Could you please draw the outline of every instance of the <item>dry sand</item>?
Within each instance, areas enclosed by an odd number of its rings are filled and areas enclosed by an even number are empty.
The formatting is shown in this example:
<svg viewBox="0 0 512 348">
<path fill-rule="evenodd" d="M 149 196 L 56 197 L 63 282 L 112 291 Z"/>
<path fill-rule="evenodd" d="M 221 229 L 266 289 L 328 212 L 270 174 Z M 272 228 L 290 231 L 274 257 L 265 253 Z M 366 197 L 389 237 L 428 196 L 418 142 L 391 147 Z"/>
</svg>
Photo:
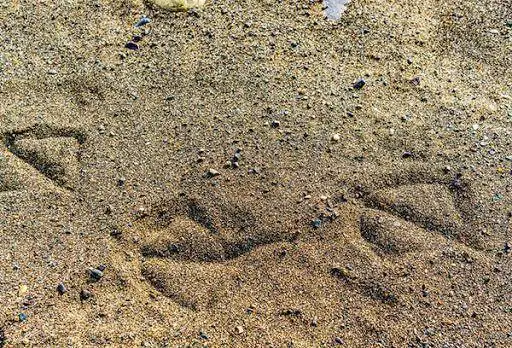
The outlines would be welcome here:
<svg viewBox="0 0 512 348">
<path fill-rule="evenodd" d="M 511 219 L 512 215 L 512 2 L 508 0 L 353 0 L 339 22 L 327 21 L 317 0 L 216 0 L 190 12 L 172 13 L 129 0 L 54 1 L 50 0 L 4 0 L 0 5 L 0 325 L 0 346 L 98 346 L 325 347 L 341 345 L 352 347 L 512 347 Z M 143 14 L 152 22 L 134 29 Z M 134 35 L 138 50 L 124 48 Z M 367 82 L 360 89 L 353 86 L 361 77 Z"/>
</svg>

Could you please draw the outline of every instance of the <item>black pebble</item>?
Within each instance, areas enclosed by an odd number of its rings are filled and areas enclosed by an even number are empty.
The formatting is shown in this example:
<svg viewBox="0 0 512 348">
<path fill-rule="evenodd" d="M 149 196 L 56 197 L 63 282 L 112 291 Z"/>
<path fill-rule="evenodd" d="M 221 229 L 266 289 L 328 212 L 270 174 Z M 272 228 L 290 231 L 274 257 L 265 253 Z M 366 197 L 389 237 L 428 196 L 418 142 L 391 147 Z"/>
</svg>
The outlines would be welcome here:
<svg viewBox="0 0 512 348">
<path fill-rule="evenodd" d="M 409 151 L 407 151 L 403 153 L 402 158 L 409 158 L 413 157 L 413 153 Z"/>
<path fill-rule="evenodd" d="M 91 269 L 89 270 L 91 278 L 93 278 L 95 280 L 100 280 L 103 276 L 103 271 L 102 271 L 98 269 Z"/>
<path fill-rule="evenodd" d="M 129 41 L 131 42 L 126 43 L 125 48 L 132 50 L 138 50 L 139 48 L 139 47 L 135 42 Z"/>
<path fill-rule="evenodd" d="M 364 79 L 359 79 L 353 86 L 353 88 L 359 90 L 363 88 L 365 86 L 366 82 Z"/>
<path fill-rule="evenodd" d="M 83 289 L 80 294 L 80 299 L 83 301 L 88 299 L 92 297 L 94 295 L 91 292 L 85 289 Z"/>
<path fill-rule="evenodd" d="M 64 284 L 63 283 L 59 283 L 57 287 L 57 290 L 60 295 L 63 295 L 66 291 L 67 293 L 67 290 Z"/>
</svg>

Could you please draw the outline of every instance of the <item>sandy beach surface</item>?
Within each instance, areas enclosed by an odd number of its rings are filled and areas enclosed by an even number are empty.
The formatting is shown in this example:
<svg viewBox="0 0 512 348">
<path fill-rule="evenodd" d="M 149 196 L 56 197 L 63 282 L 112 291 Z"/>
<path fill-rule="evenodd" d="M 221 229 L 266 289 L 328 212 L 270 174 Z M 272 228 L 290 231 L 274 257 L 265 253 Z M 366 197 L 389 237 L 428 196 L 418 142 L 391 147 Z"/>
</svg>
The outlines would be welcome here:
<svg viewBox="0 0 512 348">
<path fill-rule="evenodd" d="M 0 347 L 97 347 L 337 347 L 512 347 L 512 0 L 351 0 L 338 21 L 326 18 L 325 4 L 315 0 L 208 0 L 202 7 L 176 12 L 140 0 L 2 0 L 0 8 Z"/>
</svg>

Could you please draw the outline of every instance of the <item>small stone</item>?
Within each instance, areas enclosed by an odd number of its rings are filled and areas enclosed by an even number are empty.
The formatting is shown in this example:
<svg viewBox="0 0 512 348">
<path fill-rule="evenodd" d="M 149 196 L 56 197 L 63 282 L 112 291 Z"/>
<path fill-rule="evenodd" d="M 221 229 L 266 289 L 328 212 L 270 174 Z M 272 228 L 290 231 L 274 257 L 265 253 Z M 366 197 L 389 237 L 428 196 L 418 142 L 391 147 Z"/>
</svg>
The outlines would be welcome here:
<svg viewBox="0 0 512 348">
<path fill-rule="evenodd" d="M 404 159 L 413 157 L 413 153 L 409 151 L 407 151 L 402 154 L 402 158 L 404 158 Z"/>
<path fill-rule="evenodd" d="M 243 327 L 242 326 L 238 326 L 236 327 L 236 331 L 238 334 L 242 334 L 244 331 Z"/>
<path fill-rule="evenodd" d="M 86 289 L 82 289 L 81 293 L 80 294 L 80 299 L 83 301 L 90 299 L 93 295 L 90 291 Z"/>
<path fill-rule="evenodd" d="M 123 186 L 125 184 L 126 180 L 126 178 L 124 177 L 120 177 L 117 182 L 118 187 L 119 186 Z"/>
<path fill-rule="evenodd" d="M 271 127 L 274 128 L 279 128 L 280 126 L 280 121 L 274 120 L 273 120 L 271 124 Z"/>
<path fill-rule="evenodd" d="M 139 45 L 136 43 L 132 41 L 131 41 L 127 43 L 126 42 L 125 48 L 132 50 L 137 50 L 139 49 Z"/>
<path fill-rule="evenodd" d="M 63 295 L 66 291 L 67 293 L 67 289 L 63 283 L 62 282 L 58 284 L 57 289 L 58 293 L 61 295 Z"/>
<path fill-rule="evenodd" d="M 364 79 L 360 79 L 354 83 L 353 88 L 359 90 L 363 88 L 365 86 L 366 82 Z"/>
<path fill-rule="evenodd" d="M 101 279 L 104 276 L 103 271 L 102 271 L 98 269 L 92 268 L 88 270 L 90 271 L 89 272 L 91 277 L 92 278 L 97 281 Z"/>
<path fill-rule="evenodd" d="M 311 324 L 313 327 L 317 327 L 318 325 L 318 318 L 316 317 L 314 317 L 311 323 Z"/>
<path fill-rule="evenodd" d="M 331 139 L 333 142 L 337 142 L 340 141 L 341 137 L 340 134 L 336 133 L 337 134 L 333 134 L 331 138 Z"/>
<path fill-rule="evenodd" d="M 342 280 L 353 279 L 357 278 L 356 277 L 353 273 L 349 267 L 337 266 L 331 268 L 330 273 L 332 276 Z"/>
<path fill-rule="evenodd" d="M 321 220 L 317 218 L 312 221 L 312 224 L 313 228 L 317 229 L 321 227 L 322 223 L 322 221 Z"/>
<path fill-rule="evenodd" d="M 204 331 L 200 331 L 200 333 L 199 334 L 202 339 L 208 340 L 209 338 L 209 336 Z"/>
<path fill-rule="evenodd" d="M 473 124 L 472 127 L 473 130 L 475 131 L 479 129 L 480 128 L 479 124 Z"/>
<path fill-rule="evenodd" d="M 509 254 L 511 252 L 512 248 L 512 244 L 510 242 L 506 242 L 504 246 L 504 250 L 506 254 Z"/>
<path fill-rule="evenodd" d="M 216 170 L 212 168 L 210 168 L 207 172 L 207 174 L 206 172 L 207 177 L 211 178 L 221 175 L 219 174 L 221 173 Z"/>
<path fill-rule="evenodd" d="M 241 158 L 242 154 L 241 156 L 241 150 L 237 150 L 234 155 L 232 161 L 235 162 L 239 162 Z"/>
<path fill-rule="evenodd" d="M 58 73 L 56 69 L 50 69 L 48 72 L 49 75 L 56 75 Z"/>
<path fill-rule="evenodd" d="M 336 344 L 343 345 L 344 343 L 343 339 L 342 339 L 339 337 L 335 337 L 334 341 L 335 341 Z"/>
<path fill-rule="evenodd" d="M 28 318 L 26 314 L 22 313 L 19 313 L 18 316 L 19 321 L 21 322 L 25 322 L 27 319 Z"/>
<path fill-rule="evenodd" d="M 415 87 L 416 86 L 420 85 L 421 81 L 421 78 L 419 77 L 414 77 L 411 81 L 411 85 L 412 83 Z"/>
<path fill-rule="evenodd" d="M 143 16 L 134 26 L 137 28 L 141 27 L 151 22 L 151 19 L 145 16 Z"/>
<path fill-rule="evenodd" d="M 104 272 L 106 270 L 107 266 L 102 264 L 103 265 L 100 265 L 96 268 L 102 272 Z"/>
</svg>

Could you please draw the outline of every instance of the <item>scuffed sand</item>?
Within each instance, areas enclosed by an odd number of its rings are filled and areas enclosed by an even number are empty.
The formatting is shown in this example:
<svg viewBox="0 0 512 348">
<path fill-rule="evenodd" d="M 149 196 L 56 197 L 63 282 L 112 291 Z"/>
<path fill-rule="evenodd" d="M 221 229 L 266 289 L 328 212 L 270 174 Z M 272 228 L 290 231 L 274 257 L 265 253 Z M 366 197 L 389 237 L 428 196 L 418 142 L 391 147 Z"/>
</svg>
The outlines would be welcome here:
<svg viewBox="0 0 512 348">
<path fill-rule="evenodd" d="M 0 346 L 196 346 L 275 347 L 368 346 L 505 347 L 512 345 L 511 230 L 512 188 L 512 4 L 510 0 L 417 0 L 399 1 L 353 0 L 339 22 L 326 21 L 318 1 L 216 0 L 190 12 L 173 13 L 128 0 L 8 1 L 0 5 L 0 137 Z M 148 25 L 133 28 L 144 14 L 152 20 Z M 99 280 L 91 277 L 90 270 L 105 267 Z M 366 82 L 360 89 L 352 88 L 361 78 Z M 60 282 L 66 287 L 62 295 L 56 290 Z M 139 50 L 124 48 L 131 40 Z"/>
</svg>

